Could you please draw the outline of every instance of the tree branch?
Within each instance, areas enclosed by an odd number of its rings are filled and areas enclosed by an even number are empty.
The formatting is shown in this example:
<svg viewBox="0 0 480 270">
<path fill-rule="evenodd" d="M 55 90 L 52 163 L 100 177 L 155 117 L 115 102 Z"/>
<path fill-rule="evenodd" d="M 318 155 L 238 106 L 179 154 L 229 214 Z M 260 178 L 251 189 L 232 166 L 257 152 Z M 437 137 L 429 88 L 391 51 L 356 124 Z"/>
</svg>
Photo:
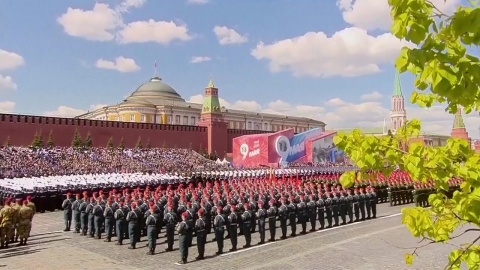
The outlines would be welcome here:
<svg viewBox="0 0 480 270">
<path fill-rule="evenodd" d="M 452 263 L 449 263 L 445 269 L 450 270 L 452 269 L 453 265 L 457 264 L 460 260 L 463 255 L 478 241 L 480 240 L 480 236 L 477 237 L 477 238 L 464 249 L 462 251 Z"/>
</svg>

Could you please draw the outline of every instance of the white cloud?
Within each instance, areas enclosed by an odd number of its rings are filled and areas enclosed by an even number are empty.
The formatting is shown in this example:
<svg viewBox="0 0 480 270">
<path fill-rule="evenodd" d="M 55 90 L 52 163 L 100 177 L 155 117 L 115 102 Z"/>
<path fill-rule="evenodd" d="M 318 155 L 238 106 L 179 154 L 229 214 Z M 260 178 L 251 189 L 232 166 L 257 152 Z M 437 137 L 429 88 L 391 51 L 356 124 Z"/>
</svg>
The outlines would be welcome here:
<svg viewBox="0 0 480 270">
<path fill-rule="evenodd" d="M 18 54 L 0 49 L 0 71 L 5 70 L 12 70 L 17 68 L 25 64 L 25 62 L 22 56 Z"/>
<path fill-rule="evenodd" d="M 380 65 L 385 64 L 393 64 L 403 46 L 413 46 L 405 41 L 401 41 L 391 34 L 387 33 L 377 36 L 371 36 L 364 30 L 356 27 L 352 27 L 341 30 L 328 37 L 324 32 L 310 32 L 298 37 L 283 40 L 267 45 L 263 43 L 259 43 L 251 53 L 256 59 L 269 61 L 269 67 L 272 72 L 289 71 L 296 76 L 326 77 L 335 76 L 343 76 L 347 77 L 358 76 L 376 73 L 380 71 Z"/>
<path fill-rule="evenodd" d="M 143 6 L 146 2 L 146 0 L 124 0 L 121 4 L 117 6 L 117 10 L 121 12 L 129 12 L 127 11 L 131 8 L 139 8 Z"/>
<path fill-rule="evenodd" d="M 104 107 L 109 105 L 103 104 L 93 104 L 91 105 L 90 105 L 88 110 L 85 110 L 71 107 L 62 105 L 63 106 L 59 106 L 56 110 L 50 111 L 45 112 L 44 114 L 48 116 L 67 117 L 75 117 L 88 112 L 89 111 L 93 111 Z"/>
<path fill-rule="evenodd" d="M 122 43 L 137 43 L 156 42 L 160 44 L 168 44 L 174 40 L 187 41 L 191 40 L 194 37 L 190 34 L 186 25 L 176 23 L 172 21 L 169 22 L 165 21 L 155 21 L 151 19 L 147 21 L 141 21 L 131 22 L 118 32 L 118 40 Z"/>
<path fill-rule="evenodd" d="M 190 61 L 190 63 L 199 63 L 204 62 L 211 61 L 211 58 L 206 56 L 193 56 Z"/>
<path fill-rule="evenodd" d="M 13 111 L 15 107 L 15 102 L 9 101 L 0 101 L 0 112 L 7 113 L 13 112 Z"/>
<path fill-rule="evenodd" d="M 9 76 L 2 76 L 0 73 L 0 93 L 7 90 L 15 90 L 17 89 L 17 85 L 14 83 L 13 79 Z"/>
<path fill-rule="evenodd" d="M 69 7 L 66 12 L 56 19 L 58 23 L 63 26 L 64 30 L 68 35 L 76 37 L 84 38 L 88 40 L 99 41 L 108 41 L 113 40 L 115 36 L 113 32 L 123 25 L 123 20 L 121 14 L 118 10 L 112 9 L 109 5 L 101 3 L 96 3 L 92 10 L 85 10 Z"/>
<path fill-rule="evenodd" d="M 373 92 L 366 94 L 365 94 L 361 96 L 361 100 L 366 101 L 374 101 L 382 99 L 383 95 L 377 91 L 373 91 Z"/>
<path fill-rule="evenodd" d="M 238 44 L 244 43 L 248 41 L 248 37 L 246 35 L 242 35 L 237 32 L 233 29 L 229 28 L 225 26 L 215 26 L 213 30 L 218 40 L 221 45 Z"/>
<path fill-rule="evenodd" d="M 390 14 L 390 8 L 387 1 L 371 0 L 337 0 L 337 5 L 342 12 L 343 20 L 353 26 L 368 30 L 373 30 L 377 29 L 382 30 L 389 30 L 392 22 Z M 458 5 L 460 4 L 461 0 L 431 0 L 432 3 L 444 13 L 448 14 L 453 12 Z"/>
<path fill-rule="evenodd" d="M 346 102 L 339 98 L 334 98 L 325 102 L 324 106 L 316 106 L 295 104 L 291 104 L 285 101 L 279 100 L 262 105 L 254 101 L 242 101 L 230 102 L 220 98 L 221 105 L 227 108 L 258 112 L 304 117 L 322 121 L 326 123 L 328 129 L 361 127 L 359 128 L 377 127 L 381 128 L 385 119 L 388 129 L 390 126 L 390 109 L 386 107 L 380 102 L 371 101 L 367 102 L 354 103 Z M 428 109 L 423 109 L 418 107 L 410 106 L 407 109 L 407 116 L 409 119 L 416 118 L 422 121 L 422 131 L 447 135 L 451 133 L 454 116 L 445 112 L 443 108 L 439 106 Z M 470 137 L 474 138 L 478 137 L 478 128 L 480 124 L 480 118 L 476 115 L 472 114 L 463 116 L 467 128 L 469 132 Z M 196 103 L 203 103 L 203 95 L 196 95 L 189 98 L 189 102 Z"/>
<path fill-rule="evenodd" d="M 198 5 L 202 5 L 206 4 L 210 2 L 210 0 L 187 0 L 187 3 L 190 4 Z"/>
<path fill-rule="evenodd" d="M 123 73 L 128 72 L 132 72 L 137 71 L 141 68 L 136 64 L 134 59 L 126 58 L 122 56 L 115 58 L 115 62 L 102 59 L 97 60 L 96 64 L 95 65 L 97 68 L 106 69 L 116 70 Z"/>
</svg>

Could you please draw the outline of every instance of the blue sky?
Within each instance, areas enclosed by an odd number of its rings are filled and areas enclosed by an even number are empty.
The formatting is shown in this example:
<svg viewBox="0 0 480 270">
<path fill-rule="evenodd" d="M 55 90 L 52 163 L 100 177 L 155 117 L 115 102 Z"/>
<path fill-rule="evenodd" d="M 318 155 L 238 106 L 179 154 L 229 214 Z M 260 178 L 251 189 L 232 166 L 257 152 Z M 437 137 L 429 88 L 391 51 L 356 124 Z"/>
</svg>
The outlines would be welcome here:
<svg viewBox="0 0 480 270">
<path fill-rule="evenodd" d="M 153 76 L 155 60 L 160 77 L 179 92 L 187 100 L 198 101 L 211 75 L 219 89 L 225 105 L 236 108 L 299 115 L 323 120 L 331 127 L 378 126 L 383 124 L 384 117 L 389 125 L 390 96 L 393 90 L 394 69 L 393 64 L 400 48 L 406 44 L 388 34 L 389 22 L 388 6 L 383 1 L 367 0 L 312 1 L 308 0 L 249 1 L 217 0 L 171 0 L 47 1 L 5 0 L 0 3 L 0 110 L 19 113 L 73 116 L 101 105 L 118 103 L 138 86 Z M 426 110 L 408 107 L 407 116 L 423 119 L 426 130 L 443 133 L 450 133 L 453 117 L 444 113 L 441 107 Z M 465 117 L 471 136 L 476 137 L 479 124 L 476 116 Z M 407 100 L 412 90 L 412 77 L 402 74 L 403 91 Z M 459 1 L 450 0 L 441 7 L 451 11 Z"/>
</svg>

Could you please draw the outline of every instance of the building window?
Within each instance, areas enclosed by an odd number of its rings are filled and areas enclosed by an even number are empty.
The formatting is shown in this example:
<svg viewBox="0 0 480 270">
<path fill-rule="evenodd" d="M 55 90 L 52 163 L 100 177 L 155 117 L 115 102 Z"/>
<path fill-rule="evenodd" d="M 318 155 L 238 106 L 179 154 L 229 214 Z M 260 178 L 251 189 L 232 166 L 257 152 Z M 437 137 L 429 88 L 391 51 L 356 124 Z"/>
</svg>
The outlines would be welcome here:
<svg viewBox="0 0 480 270">
<path fill-rule="evenodd" d="M 190 120 L 190 125 L 195 125 L 196 123 L 196 117 L 193 116 L 190 118 L 191 122 Z"/>
<path fill-rule="evenodd" d="M 235 128 L 238 129 L 240 129 L 240 122 L 236 122 L 235 124 Z"/>
<path fill-rule="evenodd" d="M 119 117 L 117 116 L 115 116 L 114 119 L 115 121 L 119 121 Z"/>
<path fill-rule="evenodd" d="M 155 116 L 151 116 L 150 119 L 150 123 L 155 123 Z"/>
<path fill-rule="evenodd" d="M 168 116 L 167 121 L 168 124 L 172 124 L 172 116 Z"/>
<path fill-rule="evenodd" d="M 188 116 L 184 116 L 183 119 L 183 125 L 188 125 Z"/>
<path fill-rule="evenodd" d="M 232 130 L 234 128 L 234 124 L 235 124 L 232 120 L 229 124 L 229 126 Z"/>
<path fill-rule="evenodd" d="M 141 122 L 144 123 L 146 122 L 146 116 L 142 114 L 141 117 Z"/>
<path fill-rule="evenodd" d="M 264 123 L 264 130 L 267 131 L 268 131 L 268 123 Z"/>
<path fill-rule="evenodd" d="M 177 115 L 176 117 L 175 115 L 175 124 L 180 124 L 181 116 Z"/>
<path fill-rule="evenodd" d="M 122 115 L 122 121 L 125 122 L 126 120 L 126 116 L 124 115 Z"/>
<path fill-rule="evenodd" d="M 248 122 L 248 129 L 251 130 L 252 128 L 252 122 Z"/>
</svg>

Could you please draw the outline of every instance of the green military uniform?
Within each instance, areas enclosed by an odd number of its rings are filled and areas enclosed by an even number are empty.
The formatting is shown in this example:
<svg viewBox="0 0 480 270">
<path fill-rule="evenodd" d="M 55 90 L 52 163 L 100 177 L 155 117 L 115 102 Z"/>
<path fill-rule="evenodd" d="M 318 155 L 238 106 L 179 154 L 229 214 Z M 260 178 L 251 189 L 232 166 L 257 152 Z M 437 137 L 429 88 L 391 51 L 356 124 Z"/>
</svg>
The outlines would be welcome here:
<svg viewBox="0 0 480 270">
<path fill-rule="evenodd" d="M 188 255 L 188 248 L 187 238 L 188 238 L 187 234 L 189 229 L 187 223 L 183 219 L 177 226 L 177 230 L 179 237 L 179 248 L 181 259 L 178 263 L 183 264 L 187 263 Z"/>
<path fill-rule="evenodd" d="M 28 237 L 29 231 L 30 233 L 31 222 L 33 218 L 33 212 L 31 208 L 30 208 L 25 204 L 20 208 L 18 218 L 19 218 L 18 222 L 18 226 L 17 229 L 20 240 L 20 246 L 26 245 Z"/>
</svg>

